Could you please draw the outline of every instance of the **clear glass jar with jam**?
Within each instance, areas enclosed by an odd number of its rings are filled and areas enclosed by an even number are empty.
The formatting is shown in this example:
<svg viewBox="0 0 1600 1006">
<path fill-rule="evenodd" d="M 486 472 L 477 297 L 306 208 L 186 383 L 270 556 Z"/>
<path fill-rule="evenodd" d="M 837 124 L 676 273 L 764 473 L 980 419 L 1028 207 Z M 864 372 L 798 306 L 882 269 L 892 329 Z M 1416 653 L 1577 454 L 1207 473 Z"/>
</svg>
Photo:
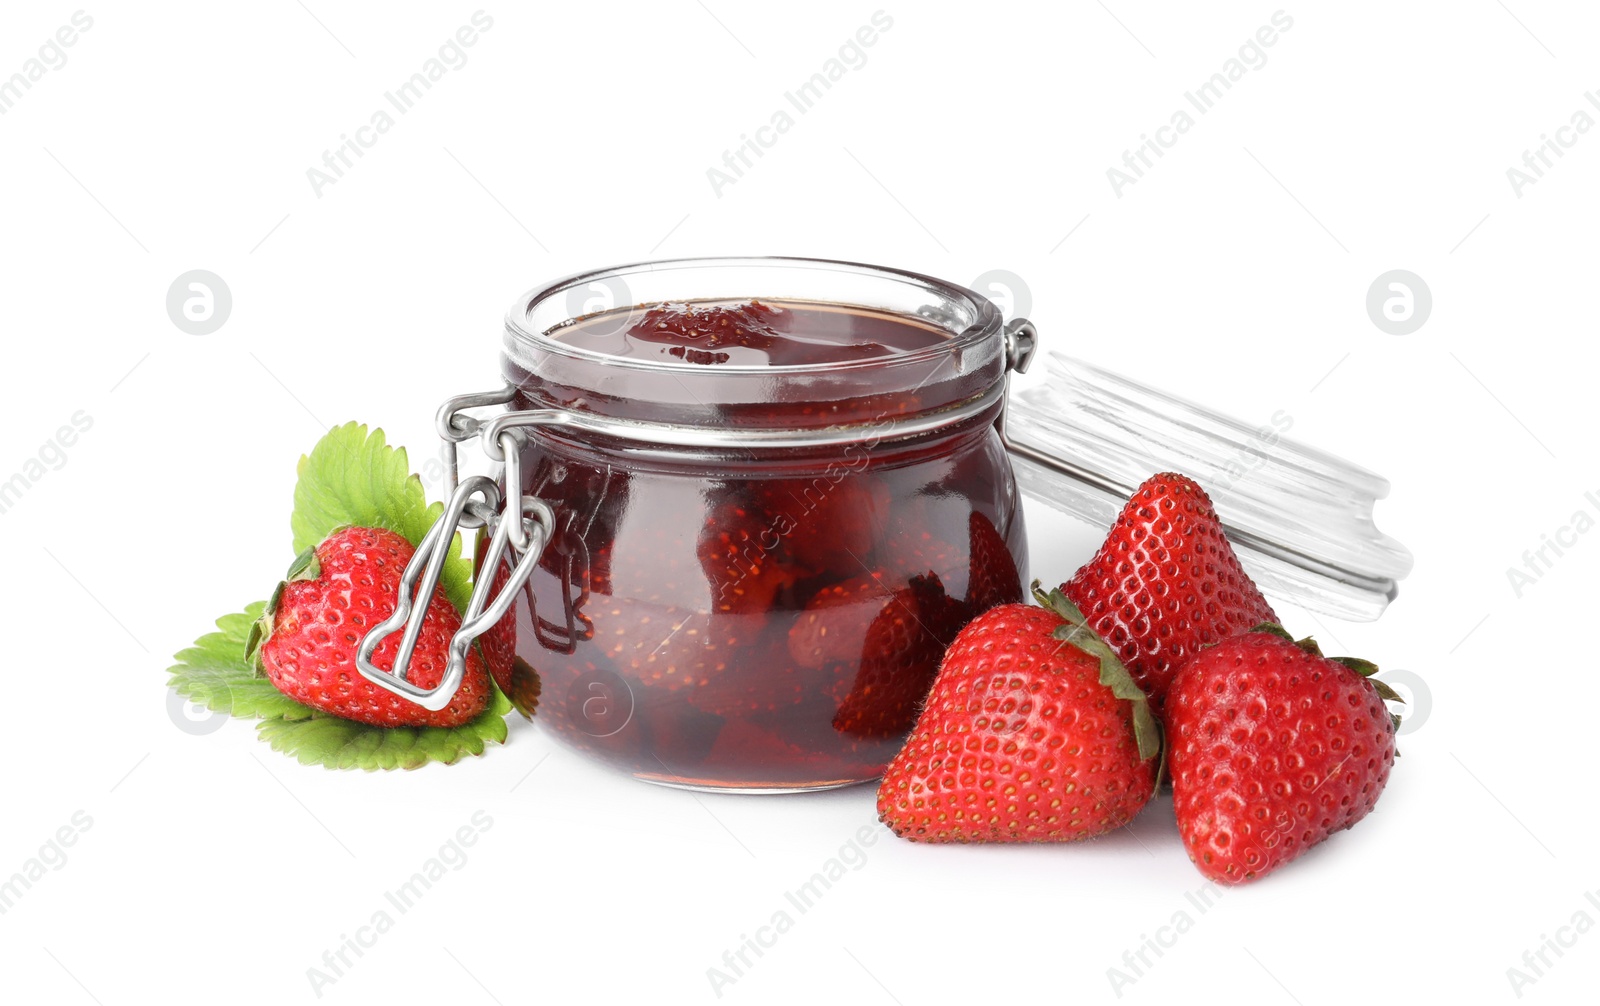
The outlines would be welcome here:
<svg viewBox="0 0 1600 1006">
<path fill-rule="evenodd" d="M 708 788 L 783 790 L 825 787 L 875 779 L 909 732 L 947 642 L 987 606 L 1022 599 L 1025 534 L 1013 475 L 998 433 L 1013 345 L 995 305 L 961 288 L 909 273 L 840 263 L 757 259 L 669 262 L 582 275 L 531 292 L 509 313 L 502 367 L 518 411 L 558 411 L 590 422 L 537 428 L 520 450 L 521 489 L 552 506 L 556 525 L 520 606 L 518 654 L 539 672 L 543 691 L 539 718 L 564 740 L 646 780 Z M 593 312 L 573 309 L 590 300 L 613 306 Z"/>
<path fill-rule="evenodd" d="M 536 721 L 570 745 L 641 779 L 686 788 L 785 793 L 877 779 L 913 726 L 947 643 L 977 613 L 1024 597 L 1027 546 L 1017 479 L 1049 509 L 1052 534 L 1083 537 L 1083 561 L 1133 486 L 1154 471 L 1181 470 L 1207 485 L 1246 567 L 1285 600 L 1342 617 L 1377 618 L 1410 567 L 1410 554 L 1374 528 L 1370 511 L 1388 483 L 1361 468 L 1081 362 L 1055 354 L 1047 382 L 1012 398 L 1009 374 L 1026 369 L 1037 337 L 1026 319 L 1005 320 L 990 300 L 953 284 L 897 269 L 811 259 L 737 258 L 660 261 L 581 274 L 529 291 L 508 312 L 501 360 L 503 389 L 448 400 L 438 413 L 452 492 L 445 516 L 406 571 L 398 612 L 362 644 L 420 621 L 411 590 L 433 591 L 449 531 L 489 528 L 479 560 L 504 574 L 482 577 L 452 647 L 452 671 L 431 691 L 404 681 L 405 645 L 395 673 L 367 677 L 431 709 L 447 703 L 475 637 L 514 618 L 518 659 L 540 688 Z M 457 479 L 455 445 L 478 439 L 501 477 Z"/>
</svg>

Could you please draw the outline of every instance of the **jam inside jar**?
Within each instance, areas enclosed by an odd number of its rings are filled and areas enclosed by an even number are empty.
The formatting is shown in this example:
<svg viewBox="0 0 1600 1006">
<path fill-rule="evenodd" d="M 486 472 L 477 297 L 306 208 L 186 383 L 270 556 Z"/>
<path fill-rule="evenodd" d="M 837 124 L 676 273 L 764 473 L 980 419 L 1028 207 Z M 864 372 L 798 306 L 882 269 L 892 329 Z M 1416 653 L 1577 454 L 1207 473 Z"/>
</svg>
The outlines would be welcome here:
<svg viewBox="0 0 1600 1006">
<path fill-rule="evenodd" d="M 518 653 L 542 679 L 538 720 L 569 744 L 647 781 L 704 789 L 792 792 L 877 779 L 913 726 L 946 644 L 976 613 L 1023 597 L 1025 533 L 1013 474 L 999 432 L 1009 358 L 1006 334 L 996 306 L 972 292 L 915 274 L 816 260 L 728 259 L 654 263 L 574 277 L 524 296 L 509 314 L 503 367 L 519 410 L 556 410 L 581 422 L 540 426 L 521 440 L 522 490 L 552 506 L 555 529 L 518 602 Z"/>
</svg>

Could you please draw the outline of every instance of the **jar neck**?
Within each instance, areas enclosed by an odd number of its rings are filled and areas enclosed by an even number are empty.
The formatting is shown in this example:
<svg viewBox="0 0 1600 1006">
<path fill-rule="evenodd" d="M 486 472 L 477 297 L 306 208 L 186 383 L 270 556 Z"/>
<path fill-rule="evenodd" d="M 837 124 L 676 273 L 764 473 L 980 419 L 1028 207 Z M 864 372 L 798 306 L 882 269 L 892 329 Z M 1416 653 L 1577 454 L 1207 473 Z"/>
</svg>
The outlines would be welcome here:
<svg viewBox="0 0 1600 1006">
<path fill-rule="evenodd" d="M 748 447 L 664 444 L 633 437 L 610 436 L 583 429 L 547 427 L 532 431 L 528 441 L 534 448 L 549 450 L 567 458 L 597 465 L 608 465 L 630 469 L 710 473 L 724 476 L 736 472 L 858 470 L 898 466 L 966 450 L 979 441 L 994 435 L 1003 406 L 1003 396 L 983 401 L 980 408 L 949 412 L 944 422 L 931 423 L 919 433 L 899 435 L 892 423 L 860 426 L 858 436 L 804 446 Z"/>
<path fill-rule="evenodd" d="M 708 429 L 821 429 L 938 413 L 985 393 L 1002 381 L 1007 368 L 1006 339 L 998 307 L 973 291 L 905 270 L 826 260 L 754 257 L 638 263 L 570 276 L 526 293 L 507 311 L 502 370 L 526 409 L 553 408 L 623 420 Z"/>
</svg>

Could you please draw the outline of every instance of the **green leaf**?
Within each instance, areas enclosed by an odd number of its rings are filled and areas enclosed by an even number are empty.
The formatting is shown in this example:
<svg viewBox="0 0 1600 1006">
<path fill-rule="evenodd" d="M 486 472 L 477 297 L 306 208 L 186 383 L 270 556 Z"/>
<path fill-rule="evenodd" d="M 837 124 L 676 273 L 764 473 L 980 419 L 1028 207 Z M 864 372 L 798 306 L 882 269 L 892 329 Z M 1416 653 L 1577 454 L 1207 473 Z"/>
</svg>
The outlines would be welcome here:
<svg viewBox="0 0 1600 1006">
<path fill-rule="evenodd" d="M 443 511 L 443 503 L 428 504 L 421 480 L 411 472 L 405 449 L 388 447 L 383 431 L 353 422 L 331 429 L 299 463 L 291 524 L 294 550 L 299 553 L 314 547 L 335 530 L 347 526 L 378 527 L 393 530 L 417 546 Z M 461 534 L 454 534 L 441 576 L 441 588 L 458 610 L 464 610 L 471 593 L 471 561 L 462 555 Z"/>
<path fill-rule="evenodd" d="M 347 720 L 311 709 L 283 695 L 264 677 L 257 677 L 244 651 L 247 637 L 267 605 L 259 601 L 242 612 L 217 619 L 218 632 L 207 634 L 176 656 L 178 663 L 169 669 L 169 686 L 198 704 L 240 718 L 259 718 L 258 735 L 275 749 L 293 755 L 303 764 L 321 764 L 328 768 L 411 769 L 435 761 L 451 764 L 468 755 L 481 755 L 489 742 L 503 743 L 509 734 L 505 718 L 513 705 L 495 688 L 488 708 L 475 720 L 456 728 L 382 728 Z"/>
<path fill-rule="evenodd" d="M 380 728 L 320 713 L 303 720 L 268 719 L 257 725 L 258 735 L 276 750 L 296 757 L 303 765 L 319 764 L 331 769 L 391 770 L 397 768 L 414 769 L 431 762 L 454 763 L 466 755 L 483 755 L 488 742 L 504 743 L 509 731 L 505 717 L 512 707 L 510 700 L 496 689 L 488 708 L 473 721 L 456 728 Z"/>
<path fill-rule="evenodd" d="M 306 719 L 315 711 L 281 694 L 266 677 L 258 677 L 245 655 L 246 639 L 266 606 L 263 601 L 248 606 L 243 612 L 222 617 L 216 623 L 220 631 L 203 636 L 191 647 L 175 655 L 176 664 L 169 669 L 169 686 L 197 704 L 241 718 L 268 717 L 284 719 Z"/>
</svg>

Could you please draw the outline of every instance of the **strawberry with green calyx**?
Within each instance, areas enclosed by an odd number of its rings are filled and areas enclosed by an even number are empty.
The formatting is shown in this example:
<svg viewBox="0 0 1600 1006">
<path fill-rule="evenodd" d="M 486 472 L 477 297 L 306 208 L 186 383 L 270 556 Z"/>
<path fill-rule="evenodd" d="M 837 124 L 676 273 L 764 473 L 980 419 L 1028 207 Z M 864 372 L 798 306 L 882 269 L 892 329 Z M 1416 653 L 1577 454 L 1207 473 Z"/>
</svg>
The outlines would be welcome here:
<svg viewBox="0 0 1600 1006">
<path fill-rule="evenodd" d="M 968 624 L 952 641 L 909 740 L 890 765 L 878 790 L 878 817 L 901 837 L 923 842 L 1031 842 L 1072 841 L 1100 835 L 1129 823 L 1149 801 L 1157 782 L 1160 731 L 1146 699 L 1113 651 L 1084 625 L 1083 617 L 1059 591 L 1038 595 L 1043 605 L 1007 604 L 994 607 Z"/>
<path fill-rule="evenodd" d="M 284 695 L 322 712 L 381 727 L 455 727 L 474 719 L 488 704 L 491 688 L 482 657 L 476 649 L 468 650 L 464 676 L 448 707 L 430 711 L 367 680 L 356 668 L 357 650 L 367 632 L 395 612 L 401 576 L 415 549 L 399 534 L 381 529 L 351 527 L 337 531 L 296 559 L 285 582 L 280 584 L 246 646 L 246 656 Z M 431 597 L 408 667 L 408 681 L 420 688 L 434 688 L 444 678 L 451 639 L 460 626 L 460 616 L 444 597 Z M 402 634 L 397 632 L 382 640 L 371 660 L 379 670 L 392 671 Z"/>
<path fill-rule="evenodd" d="M 1186 849 L 1203 875 L 1223 883 L 1241 883 L 1262 877 L 1369 814 L 1386 786 L 1394 760 L 1398 720 L 1384 705 L 1401 697 L 1374 675 L 1378 668 L 1364 659 L 1324 657 L 1312 638 L 1295 641 L 1279 625 L 1265 624 L 1206 648 L 1186 663 L 1174 681 L 1165 710 L 1176 817 Z"/>
<path fill-rule="evenodd" d="M 1139 485 L 1116 519 L 1099 551 L 1060 590 L 1087 615 L 1089 623 L 1117 652 L 1160 715 L 1171 682 L 1184 662 L 1201 648 L 1278 617 L 1240 565 L 1207 494 L 1195 481 L 1176 473 L 1160 473 Z"/>
<path fill-rule="evenodd" d="M 253 666 L 266 643 L 264 630 L 277 624 L 302 587 L 314 586 L 329 564 L 320 560 L 317 568 L 300 564 L 267 618 L 264 601 L 217 620 L 217 629 L 179 653 L 169 672 L 169 687 L 196 705 L 238 718 L 255 719 L 259 738 L 304 764 L 367 771 L 417 768 L 433 762 L 451 764 L 508 739 L 506 716 L 513 706 L 483 672 L 473 678 L 464 701 L 482 712 L 454 726 L 378 726 L 326 712 L 284 694 Z M 395 571 L 403 568 L 412 550 L 442 512 L 442 503 L 428 504 L 420 478 L 411 474 L 404 450 L 389 447 L 381 430 L 350 423 L 331 429 L 299 463 L 292 518 L 295 552 L 315 557 L 324 541 L 351 527 L 396 534 L 404 543 L 392 557 Z M 449 540 L 436 601 L 444 603 L 439 617 L 430 603 L 428 622 L 444 635 L 446 625 L 455 625 L 471 591 L 471 564 L 461 556 L 459 535 Z M 397 634 L 374 654 L 380 668 L 398 642 Z M 328 698 L 337 703 L 341 683 L 336 674 Z M 436 680 L 413 673 L 409 676 L 420 684 Z M 368 588 L 360 585 L 349 597 L 363 596 Z M 395 696 L 392 701 L 422 710 Z"/>
</svg>

